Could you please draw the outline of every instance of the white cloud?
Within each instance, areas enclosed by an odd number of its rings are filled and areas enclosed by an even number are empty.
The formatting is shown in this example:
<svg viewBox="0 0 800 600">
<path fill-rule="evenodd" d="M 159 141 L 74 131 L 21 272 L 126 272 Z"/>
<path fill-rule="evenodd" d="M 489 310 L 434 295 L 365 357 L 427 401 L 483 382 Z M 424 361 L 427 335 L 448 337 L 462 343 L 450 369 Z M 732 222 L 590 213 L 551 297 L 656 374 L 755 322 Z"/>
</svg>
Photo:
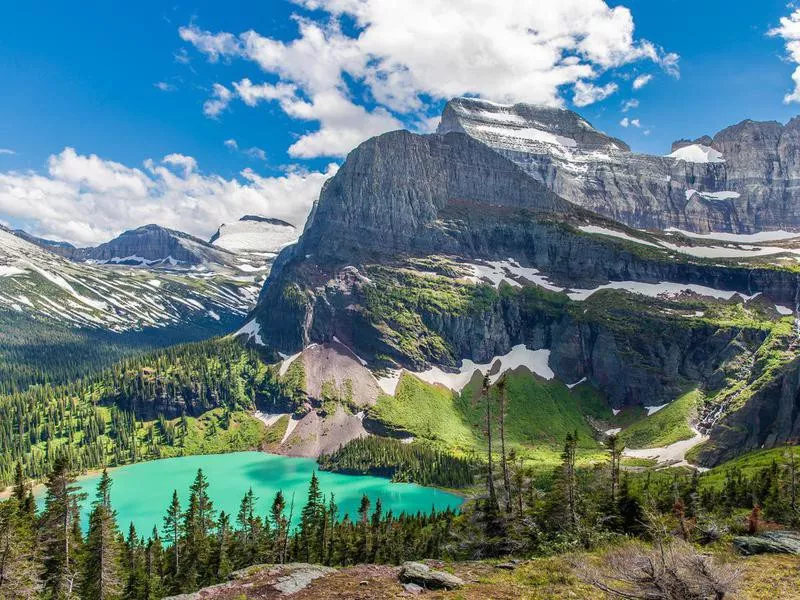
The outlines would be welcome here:
<svg viewBox="0 0 800 600">
<path fill-rule="evenodd" d="M 165 92 L 175 91 L 177 89 L 175 85 L 162 81 L 160 81 L 152 85 L 158 89 Z"/>
<path fill-rule="evenodd" d="M 263 149 L 256 147 L 251 147 L 243 151 L 245 155 L 253 159 L 257 159 L 262 161 L 266 161 L 267 157 L 266 153 Z"/>
<path fill-rule="evenodd" d="M 207 117 L 215 119 L 227 108 L 234 95 L 228 88 L 218 83 L 214 83 L 212 90 L 212 97 L 205 101 L 203 108 L 203 112 Z"/>
<path fill-rule="evenodd" d="M 284 219 L 298 225 L 303 224 L 324 181 L 336 172 L 336 165 L 330 165 L 325 172 L 307 172 L 296 169 L 274 177 L 263 177 L 248 169 L 231 179 L 200 171 L 194 158 L 180 154 L 170 154 L 160 161 L 146 160 L 142 169 L 130 167 L 92 155 L 81 155 L 71 148 L 65 148 L 62 152 L 49 158 L 46 172 L 0 172 L 0 214 L 14 220 L 35 235 L 86 245 L 105 241 L 125 230 L 153 222 L 206 238 L 222 223 L 238 219 L 245 214 L 262 214 Z"/>
<path fill-rule="evenodd" d="M 580 81 L 575 84 L 574 89 L 573 103 L 580 108 L 602 100 L 615 93 L 618 89 L 618 85 L 612 82 L 604 86 L 597 86 L 591 83 Z"/>
<path fill-rule="evenodd" d="M 649 74 L 644 74 L 636 77 L 633 81 L 632 86 L 634 90 L 638 90 L 642 88 L 646 85 L 653 79 L 653 75 Z"/>
<path fill-rule="evenodd" d="M 620 125 L 625 128 L 630 126 L 640 128 L 641 124 L 639 119 L 629 119 L 627 116 L 620 121 Z"/>
<path fill-rule="evenodd" d="M 14 150 L 6 148 L 0 148 L 0 155 L 13 155 L 17 153 Z"/>
<path fill-rule="evenodd" d="M 226 148 L 230 150 L 238 150 L 238 144 L 236 140 L 231 138 L 232 139 L 228 139 L 223 142 Z"/>
<path fill-rule="evenodd" d="M 784 103 L 800 102 L 800 9 L 796 9 L 788 16 L 780 18 L 780 26 L 771 29 L 768 33 L 770 36 L 783 38 L 788 60 L 798 65 L 791 76 L 794 84 L 794 89 L 789 93 L 784 96 Z"/>
<path fill-rule="evenodd" d="M 622 108 L 622 112 L 625 113 L 632 109 L 638 108 L 640 104 L 639 99 L 629 99 L 623 103 Z"/>
<path fill-rule="evenodd" d="M 527 102 L 555 105 L 564 104 L 563 94 L 571 91 L 578 107 L 606 98 L 618 88 L 613 82 L 600 86 L 594 83 L 600 76 L 619 67 L 639 61 L 652 61 L 676 77 L 678 55 L 667 53 L 649 41 L 635 38 L 633 16 L 625 6 L 609 7 L 604 0 L 506 0 L 472 0 L 456 5 L 450 0 L 294 0 L 299 6 L 314 12 L 295 16 L 299 35 L 288 41 L 270 38 L 252 30 L 238 34 L 205 31 L 193 24 L 179 29 L 180 36 L 215 63 L 223 59 L 242 58 L 256 63 L 267 76 L 270 83 L 253 83 L 249 77 L 232 84 L 237 96 L 250 107 L 262 102 L 277 102 L 290 117 L 320 124 L 316 131 L 304 131 L 289 152 L 298 157 L 341 156 L 366 137 L 401 126 L 426 123 L 432 105 L 458 95 L 476 95 L 503 102 Z"/>
<path fill-rule="evenodd" d="M 162 160 L 162 163 L 174 166 L 183 170 L 184 175 L 187 176 L 197 169 L 197 161 L 192 157 L 177 153 L 173 153 L 165 156 Z"/>
</svg>

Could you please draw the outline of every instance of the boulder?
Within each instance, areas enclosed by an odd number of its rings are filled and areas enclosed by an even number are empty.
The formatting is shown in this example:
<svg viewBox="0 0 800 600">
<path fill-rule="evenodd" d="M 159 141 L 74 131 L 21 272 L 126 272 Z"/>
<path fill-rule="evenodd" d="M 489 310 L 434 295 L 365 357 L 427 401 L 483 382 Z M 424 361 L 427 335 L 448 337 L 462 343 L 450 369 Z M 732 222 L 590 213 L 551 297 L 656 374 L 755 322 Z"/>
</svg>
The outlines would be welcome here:
<svg viewBox="0 0 800 600">
<path fill-rule="evenodd" d="M 401 582 L 415 584 L 426 589 L 442 589 L 451 590 L 459 588 L 464 585 L 464 581 L 456 576 L 442 571 L 434 570 L 422 563 L 416 562 L 406 562 L 401 566 L 400 577 Z"/>
<path fill-rule="evenodd" d="M 748 555 L 767 553 L 774 553 L 800 555 L 800 533 L 788 531 L 774 531 L 755 536 L 741 536 L 734 538 L 733 542 L 735 547 L 743 554 Z"/>
</svg>

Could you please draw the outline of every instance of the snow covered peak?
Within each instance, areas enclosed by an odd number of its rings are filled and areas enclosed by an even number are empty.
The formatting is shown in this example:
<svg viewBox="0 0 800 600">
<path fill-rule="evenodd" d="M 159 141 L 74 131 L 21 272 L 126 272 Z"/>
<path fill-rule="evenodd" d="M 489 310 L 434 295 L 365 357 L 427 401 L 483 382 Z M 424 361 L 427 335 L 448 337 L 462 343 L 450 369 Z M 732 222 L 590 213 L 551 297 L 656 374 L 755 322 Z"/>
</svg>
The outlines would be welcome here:
<svg viewBox="0 0 800 600">
<path fill-rule="evenodd" d="M 276 219 L 247 215 L 238 221 L 221 225 L 216 234 L 210 239 L 210 243 L 220 248 L 239 253 L 261 253 L 276 254 L 284 247 L 296 241 L 299 234 L 296 228 L 287 222 Z"/>
<path fill-rule="evenodd" d="M 475 98 L 457 98 L 450 101 L 445 108 L 437 133 L 442 134 L 453 132 L 465 133 L 497 149 L 539 154 L 552 152 L 563 153 L 606 151 L 630 151 L 624 142 L 610 137 L 598 131 L 576 113 L 565 109 L 523 103 L 505 105 Z"/>
<path fill-rule="evenodd" d="M 689 144 L 679 148 L 666 157 L 693 163 L 724 163 L 725 161 L 721 152 L 709 146 L 701 144 Z"/>
</svg>

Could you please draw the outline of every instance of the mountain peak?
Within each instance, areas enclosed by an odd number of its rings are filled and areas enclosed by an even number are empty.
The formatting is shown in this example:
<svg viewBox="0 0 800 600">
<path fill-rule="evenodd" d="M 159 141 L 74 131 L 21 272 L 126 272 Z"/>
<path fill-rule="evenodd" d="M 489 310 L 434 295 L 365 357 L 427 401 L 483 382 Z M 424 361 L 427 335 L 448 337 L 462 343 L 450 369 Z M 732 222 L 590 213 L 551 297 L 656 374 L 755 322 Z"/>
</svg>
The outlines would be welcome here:
<svg viewBox="0 0 800 600">
<path fill-rule="evenodd" d="M 444 134 L 451 132 L 465 133 L 494 147 L 499 147 L 512 151 L 540 152 L 551 150 L 566 152 L 591 152 L 599 150 L 630 151 L 629 146 L 621 140 L 608 136 L 597 130 L 580 115 L 568 109 L 524 103 L 505 105 L 482 99 L 460 97 L 450 100 L 445 107 L 437 133 Z"/>
</svg>

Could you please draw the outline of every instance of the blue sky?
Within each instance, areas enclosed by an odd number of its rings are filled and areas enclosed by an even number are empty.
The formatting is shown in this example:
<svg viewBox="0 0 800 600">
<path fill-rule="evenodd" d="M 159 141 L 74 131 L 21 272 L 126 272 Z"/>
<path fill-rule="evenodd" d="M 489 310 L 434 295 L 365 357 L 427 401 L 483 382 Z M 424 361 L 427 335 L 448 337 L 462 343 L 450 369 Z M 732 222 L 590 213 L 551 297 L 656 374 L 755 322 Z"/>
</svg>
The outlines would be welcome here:
<svg viewBox="0 0 800 600">
<path fill-rule="evenodd" d="M 794 10 L 783 1 L 589 0 L 508 1 L 507 10 L 494 10 L 490 24 L 477 12 L 467 24 L 455 18 L 457 1 L 433 0 L 395 15 L 388 0 L 324 0 L 167 3 L 143 0 L 135 3 L 83 2 L 5 3 L 0 21 L 0 150 L 0 191 L 0 221 L 78 244 L 96 243 L 144 220 L 156 220 L 203 236 L 242 211 L 269 213 L 301 223 L 325 176 L 331 174 L 348 149 L 368 136 L 400 125 L 425 131 L 449 95 L 469 93 L 500 101 L 562 102 L 608 133 L 620 137 L 638 151 L 664 154 L 674 139 L 710 134 L 746 118 L 785 121 L 800 112 L 798 103 L 785 103 L 797 64 L 787 57 L 786 39 L 767 33 Z M 524 39 L 504 36 L 505 28 L 527 19 L 540 31 L 569 41 L 540 43 L 532 54 Z M 542 20 L 535 7 L 560 15 L 569 25 Z M 575 107 L 575 83 L 587 84 L 588 97 Z M 634 78 L 649 76 L 646 86 L 633 90 Z M 556 46 L 562 57 L 550 66 L 548 56 Z M 292 50 L 287 44 L 300 38 L 306 46 Z M 615 34 L 631 24 L 630 39 Z M 506 40 L 492 49 L 491 34 Z M 622 106 L 633 99 L 639 105 L 624 112 Z M 222 86 L 226 97 L 215 96 L 214 84 Z M 630 16 L 614 11 L 614 7 L 627 7 Z"/>
</svg>

